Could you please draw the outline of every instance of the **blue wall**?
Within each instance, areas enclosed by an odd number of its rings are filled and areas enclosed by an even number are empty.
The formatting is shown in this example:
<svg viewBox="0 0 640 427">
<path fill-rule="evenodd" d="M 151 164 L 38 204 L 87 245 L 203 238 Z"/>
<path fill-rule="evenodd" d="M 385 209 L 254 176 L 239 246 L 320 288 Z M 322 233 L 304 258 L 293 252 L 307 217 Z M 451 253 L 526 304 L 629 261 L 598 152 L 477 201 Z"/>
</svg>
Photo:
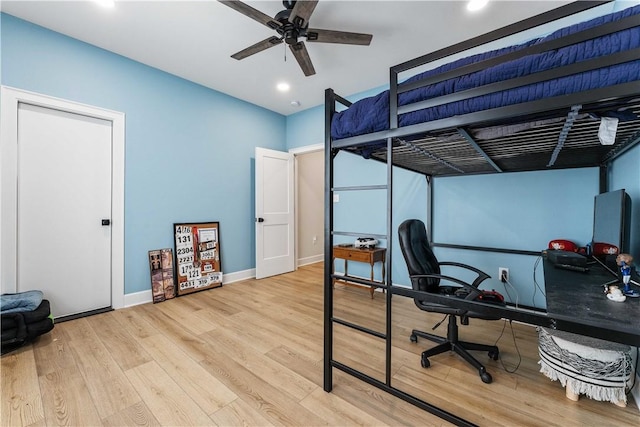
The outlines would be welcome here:
<svg viewBox="0 0 640 427">
<path fill-rule="evenodd" d="M 173 246 L 172 227 L 173 222 L 220 221 L 222 269 L 226 273 L 246 270 L 255 267 L 254 198 L 254 146 L 283 150 L 285 146 L 285 117 L 278 114 L 51 31 L 3 13 L 1 19 L 2 84 L 8 86 L 124 112 L 126 116 L 125 215 L 125 294 L 146 290 L 150 287 L 147 250 Z"/>
<path fill-rule="evenodd" d="M 550 239 L 567 239 L 583 246 L 591 241 L 593 224 L 593 198 L 599 191 L 599 172 L 597 168 L 576 169 L 440 178 L 434 180 L 434 218 L 433 235 L 434 242 L 538 252 L 546 248 Z M 456 260 L 479 267 L 493 277 L 482 284 L 485 289 L 495 289 L 507 297 L 511 302 L 529 306 L 545 307 L 545 300 L 538 287 L 544 289 L 544 281 L 541 266 L 535 270 L 536 280 L 532 276 L 539 257 L 489 252 L 437 248 L 436 252 L 439 259 Z M 509 267 L 511 287 L 498 281 L 498 267 Z"/>
</svg>

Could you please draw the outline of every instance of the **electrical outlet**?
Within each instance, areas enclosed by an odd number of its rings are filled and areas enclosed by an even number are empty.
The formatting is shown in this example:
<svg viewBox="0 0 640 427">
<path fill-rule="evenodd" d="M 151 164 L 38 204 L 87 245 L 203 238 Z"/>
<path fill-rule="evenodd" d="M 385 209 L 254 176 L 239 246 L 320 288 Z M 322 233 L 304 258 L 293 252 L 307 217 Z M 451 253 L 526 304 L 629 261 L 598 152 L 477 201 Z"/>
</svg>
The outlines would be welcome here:
<svg viewBox="0 0 640 427">
<path fill-rule="evenodd" d="M 506 283 L 509 279 L 509 268 L 503 267 L 499 267 L 499 273 L 498 275 L 499 279 L 502 283 Z"/>
</svg>

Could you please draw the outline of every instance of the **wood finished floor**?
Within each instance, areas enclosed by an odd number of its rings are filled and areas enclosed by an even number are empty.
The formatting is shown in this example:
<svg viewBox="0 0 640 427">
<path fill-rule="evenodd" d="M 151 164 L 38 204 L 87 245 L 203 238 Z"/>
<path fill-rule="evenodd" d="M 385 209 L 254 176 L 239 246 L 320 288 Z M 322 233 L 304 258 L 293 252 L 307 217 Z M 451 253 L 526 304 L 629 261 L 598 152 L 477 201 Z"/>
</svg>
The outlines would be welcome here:
<svg viewBox="0 0 640 427">
<path fill-rule="evenodd" d="M 147 304 L 62 323 L 33 344 L 1 358 L 1 426 L 132 426 L 136 425 L 303 426 L 327 425 L 414 426 L 442 426 L 450 424 L 401 400 L 334 369 L 332 394 L 322 389 L 323 327 L 322 263 L 300 268 L 297 272 L 261 280 L 248 280 L 156 304 Z M 640 426 L 640 413 L 632 398 L 626 408 L 582 398 L 577 403 L 567 400 L 560 385 L 545 378 L 538 371 L 537 340 L 534 327 L 515 324 L 511 326 L 501 321 L 471 321 L 471 325 L 461 327 L 461 339 L 490 343 L 499 340 L 503 364 L 512 371 L 519 362 L 514 340 L 522 358 L 517 373 L 506 372 L 501 363 L 476 352 L 494 378 L 493 384 L 483 384 L 475 371 L 453 353 L 432 357 L 430 369 L 420 368 L 420 352 L 433 344 L 421 339 L 416 345 L 407 339 L 412 328 L 430 329 L 442 316 L 421 312 L 407 298 L 397 297 L 393 303 L 394 328 L 391 371 L 393 385 L 475 423 L 488 426 Z M 339 325 L 335 329 L 334 359 L 384 381 L 384 342 Z M 335 285 L 335 316 L 384 332 L 385 295 L 378 293 L 372 301 L 367 290 Z M 446 323 L 435 332 L 446 333 Z"/>
</svg>

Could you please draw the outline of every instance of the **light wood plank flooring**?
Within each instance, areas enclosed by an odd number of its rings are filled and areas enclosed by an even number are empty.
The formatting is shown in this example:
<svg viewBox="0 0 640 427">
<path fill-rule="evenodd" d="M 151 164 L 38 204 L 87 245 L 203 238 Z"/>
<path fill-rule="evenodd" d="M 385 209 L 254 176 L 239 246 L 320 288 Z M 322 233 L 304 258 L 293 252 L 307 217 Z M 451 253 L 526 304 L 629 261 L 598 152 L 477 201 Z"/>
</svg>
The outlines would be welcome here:
<svg viewBox="0 0 640 427">
<path fill-rule="evenodd" d="M 123 426 L 128 425 L 309 426 L 321 425 L 420 426 L 443 426 L 449 423 L 335 369 L 333 393 L 322 391 L 323 317 L 322 263 L 300 268 L 297 272 L 261 280 L 248 280 L 155 304 L 147 304 L 57 324 L 53 331 L 27 347 L 1 357 L 1 421 L 3 426 Z M 640 413 L 632 397 L 626 409 L 582 397 L 577 403 L 566 399 L 562 387 L 539 374 L 536 331 L 530 326 L 472 319 L 469 326 L 461 326 L 461 339 L 499 344 L 503 360 L 491 361 L 484 354 L 477 354 L 494 378 L 493 384 L 483 384 L 474 370 L 453 353 L 431 357 L 431 368 L 420 368 L 420 352 L 433 344 L 424 340 L 412 344 L 408 338 L 412 328 L 430 329 L 442 316 L 420 312 L 408 298 L 393 297 L 392 360 L 393 385 L 475 423 L 488 426 L 640 426 Z M 384 341 L 338 325 L 335 329 L 334 359 L 384 381 Z M 372 301 L 367 290 L 335 285 L 335 316 L 384 332 L 386 297 L 378 292 Z M 446 323 L 435 331 L 445 335 Z"/>
</svg>

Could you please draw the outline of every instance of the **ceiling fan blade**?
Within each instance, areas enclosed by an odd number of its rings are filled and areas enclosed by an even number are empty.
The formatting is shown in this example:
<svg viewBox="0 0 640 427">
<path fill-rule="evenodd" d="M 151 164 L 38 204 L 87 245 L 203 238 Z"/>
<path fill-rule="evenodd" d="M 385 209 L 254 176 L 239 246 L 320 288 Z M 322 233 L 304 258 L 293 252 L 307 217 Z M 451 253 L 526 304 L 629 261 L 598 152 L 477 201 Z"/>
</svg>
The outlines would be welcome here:
<svg viewBox="0 0 640 427">
<path fill-rule="evenodd" d="M 315 74 L 315 70 L 307 50 L 303 42 L 297 42 L 297 43 L 289 45 L 290 49 L 297 61 L 303 72 L 306 76 L 310 76 Z"/>
<path fill-rule="evenodd" d="M 308 25 L 309 19 L 315 8 L 318 2 L 318 0 L 311 1 L 303 0 L 296 1 L 289 18 L 289 22 L 300 27 L 304 27 Z"/>
<path fill-rule="evenodd" d="M 319 29 L 313 29 L 309 28 L 306 32 L 307 41 L 311 42 L 330 43 L 348 44 L 357 45 L 370 45 L 373 36 L 370 34 L 357 33 Z"/>
<path fill-rule="evenodd" d="M 269 16 L 250 6 L 240 1 L 229 1 L 217 0 L 221 3 L 233 9 L 246 16 L 251 18 L 268 27 L 274 29 L 280 28 L 283 25 Z"/>
<path fill-rule="evenodd" d="M 240 51 L 231 56 L 231 57 L 235 59 L 240 60 L 257 53 L 282 43 L 282 40 L 277 37 L 273 36 L 251 46 Z"/>
</svg>

